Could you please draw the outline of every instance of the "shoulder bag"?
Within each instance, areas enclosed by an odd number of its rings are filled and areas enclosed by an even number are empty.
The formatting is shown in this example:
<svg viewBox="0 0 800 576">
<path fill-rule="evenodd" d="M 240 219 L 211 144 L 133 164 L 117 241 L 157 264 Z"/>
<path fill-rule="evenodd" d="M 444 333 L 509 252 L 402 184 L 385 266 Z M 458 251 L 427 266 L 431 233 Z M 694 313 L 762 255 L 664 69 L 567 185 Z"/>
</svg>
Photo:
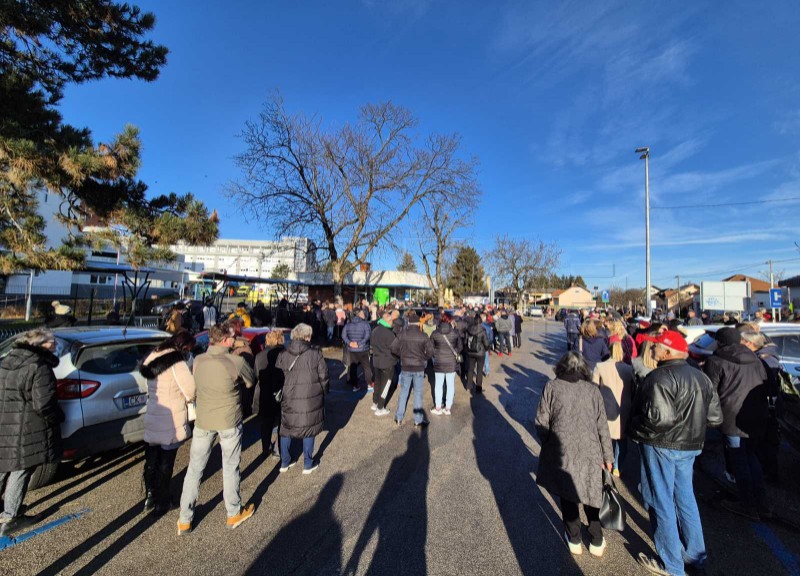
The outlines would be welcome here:
<svg viewBox="0 0 800 576">
<path fill-rule="evenodd" d="M 626 523 L 626 517 L 624 508 L 622 502 L 622 498 L 615 486 L 613 478 L 610 472 L 604 468 L 602 471 L 604 484 L 602 502 L 599 513 L 599 517 L 602 527 L 606 529 L 618 531 L 623 531 Z"/>
<path fill-rule="evenodd" d="M 274 392 L 273 395 L 277 403 L 281 403 L 283 395 L 283 388 L 281 388 Z M 305 351 L 297 355 L 289 367 L 287 373 L 292 371 L 296 363 L 299 358 Z"/>
<path fill-rule="evenodd" d="M 453 354 L 455 358 L 457 364 L 459 364 L 463 363 L 463 358 L 461 354 L 457 353 L 456 352 L 449 341 L 445 334 L 441 334 L 442 337 Z"/>
<path fill-rule="evenodd" d="M 181 386 L 173 364 L 172 369 L 173 377 L 181 393 L 184 397 L 186 402 L 187 415 L 187 419 L 190 423 L 196 420 L 196 402 L 191 400 L 190 399 Z"/>
</svg>

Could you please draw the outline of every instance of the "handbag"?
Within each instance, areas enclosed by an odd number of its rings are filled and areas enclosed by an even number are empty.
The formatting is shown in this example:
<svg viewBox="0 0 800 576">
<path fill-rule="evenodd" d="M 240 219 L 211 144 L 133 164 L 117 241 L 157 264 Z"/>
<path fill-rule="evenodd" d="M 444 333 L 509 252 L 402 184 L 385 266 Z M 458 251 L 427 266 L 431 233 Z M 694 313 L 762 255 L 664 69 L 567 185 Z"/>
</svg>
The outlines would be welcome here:
<svg viewBox="0 0 800 576">
<path fill-rule="evenodd" d="M 281 388 L 274 392 L 273 395 L 277 403 L 281 403 L 283 395 L 283 388 Z M 292 371 L 299 357 L 305 352 L 301 352 L 293 361 L 289 367 L 287 373 Z"/>
<path fill-rule="evenodd" d="M 187 419 L 190 423 L 196 420 L 196 402 L 190 400 L 180 385 L 180 383 L 173 365 L 172 370 L 173 376 L 178 387 L 184 397 L 186 401 L 187 415 Z"/>
<path fill-rule="evenodd" d="M 603 492 L 602 503 L 600 508 L 599 517 L 602 527 L 606 529 L 618 531 L 623 531 L 626 523 L 626 517 L 621 496 L 616 488 L 612 475 L 608 470 L 603 469 Z"/>
<path fill-rule="evenodd" d="M 463 363 L 463 358 L 461 354 L 456 353 L 454 349 L 447 338 L 443 333 L 442 336 L 445 341 L 447 345 L 450 349 L 454 356 L 457 364 L 459 364 Z"/>
</svg>

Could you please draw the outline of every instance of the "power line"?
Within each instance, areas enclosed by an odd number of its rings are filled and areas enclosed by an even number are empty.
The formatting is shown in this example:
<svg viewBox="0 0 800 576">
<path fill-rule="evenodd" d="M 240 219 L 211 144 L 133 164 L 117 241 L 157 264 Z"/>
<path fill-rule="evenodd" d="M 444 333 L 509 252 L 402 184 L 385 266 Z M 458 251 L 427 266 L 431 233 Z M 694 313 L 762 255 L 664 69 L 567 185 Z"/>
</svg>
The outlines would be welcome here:
<svg viewBox="0 0 800 576">
<path fill-rule="evenodd" d="M 781 202 L 788 202 L 800 200 L 800 197 L 791 197 L 789 198 L 776 199 L 741 202 L 732 202 L 717 204 L 702 204 L 673 206 L 651 206 L 650 210 L 674 210 L 679 209 L 702 208 L 728 207 L 735 206 L 754 205 Z"/>
</svg>

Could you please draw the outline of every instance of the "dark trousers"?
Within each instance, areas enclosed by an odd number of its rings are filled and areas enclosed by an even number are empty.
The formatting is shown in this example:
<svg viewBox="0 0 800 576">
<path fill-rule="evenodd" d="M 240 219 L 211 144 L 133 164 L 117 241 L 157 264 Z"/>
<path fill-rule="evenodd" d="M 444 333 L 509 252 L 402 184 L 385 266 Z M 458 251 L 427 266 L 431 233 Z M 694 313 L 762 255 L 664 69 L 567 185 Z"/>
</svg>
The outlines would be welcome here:
<svg viewBox="0 0 800 576">
<path fill-rule="evenodd" d="M 375 385 L 373 393 L 373 402 L 377 405 L 378 409 L 384 409 L 386 403 L 385 396 L 388 395 L 392 381 L 395 377 L 395 367 L 389 368 L 376 368 Z"/>
<path fill-rule="evenodd" d="M 262 401 L 259 412 L 261 428 L 261 435 L 262 453 L 267 454 L 271 451 L 277 454 L 278 450 L 272 439 L 273 432 L 280 423 L 280 405 L 270 399 L 265 402 Z"/>
<path fill-rule="evenodd" d="M 579 333 L 575 332 L 567 332 L 567 347 L 568 351 L 577 351 L 579 347 Z"/>
<path fill-rule="evenodd" d="M 581 524 L 579 510 L 579 504 L 560 498 L 562 517 L 565 529 L 570 542 L 575 543 L 581 542 Z M 603 541 L 603 536 L 602 529 L 599 518 L 599 509 L 588 506 L 584 504 L 583 508 L 589 523 L 588 531 L 591 537 L 592 544 L 599 547 Z"/>
<path fill-rule="evenodd" d="M 521 333 L 517 332 L 513 334 L 514 347 L 519 348 L 521 347 Z"/>
<path fill-rule="evenodd" d="M 366 384 L 368 385 L 373 382 L 373 377 L 369 354 L 369 351 L 358 352 L 354 352 L 351 350 L 349 354 L 349 378 L 351 386 L 356 387 L 358 386 L 358 364 L 362 367 Z"/>
<path fill-rule="evenodd" d="M 157 513 L 164 514 L 171 508 L 171 492 L 170 488 L 177 451 L 177 446 L 173 449 L 165 449 L 159 445 L 145 445 L 145 454 L 144 483 L 148 499 L 152 499 Z"/>
<path fill-rule="evenodd" d="M 498 332 L 498 349 L 500 353 L 505 353 L 510 354 L 512 350 L 511 345 L 511 338 L 509 332 Z"/>
<path fill-rule="evenodd" d="M 472 386 L 474 380 L 476 388 L 482 388 L 483 375 L 483 371 L 485 359 L 485 354 L 481 354 L 480 356 L 467 355 L 467 387 L 469 390 Z"/>
</svg>

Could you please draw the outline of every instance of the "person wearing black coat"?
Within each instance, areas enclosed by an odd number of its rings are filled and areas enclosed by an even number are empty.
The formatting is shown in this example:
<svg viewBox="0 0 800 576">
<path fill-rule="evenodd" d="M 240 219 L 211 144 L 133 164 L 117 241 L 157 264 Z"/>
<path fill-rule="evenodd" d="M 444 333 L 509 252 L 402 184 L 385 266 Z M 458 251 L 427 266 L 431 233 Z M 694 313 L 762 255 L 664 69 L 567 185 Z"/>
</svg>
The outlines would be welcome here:
<svg viewBox="0 0 800 576">
<path fill-rule="evenodd" d="M 50 330 L 42 328 L 24 333 L 15 343 L 8 355 L 0 362 L 0 486 L 6 485 L 3 500 L 4 508 L 0 516 L 0 536 L 5 535 L 30 523 L 33 518 L 19 514 L 33 470 L 41 465 L 60 461 L 61 455 L 60 423 L 64 419 L 56 395 L 56 379 L 53 369 L 59 364 L 59 358 L 54 355 L 56 344 L 54 335 Z"/>
<path fill-rule="evenodd" d="M 471 325 L 467 328 L 466 333 L 467 369 L 467 373 L 466 382 L 467 388 L 477 394 L 482 394 L 482 385 L 484 373 L 485 356 L 490 346 L 489 339 L 483 326 L 480 316 L 476 315 Z"/>
<path fill-rule="evenodd" d="M 724 501 L 720 504 L 729 511 L 755 521 L 760 520 L 760 513 L 771 515 L 771 507 L 767 501 L 762 470 L 756 449 L 766 431 L 768 417 L 767 372 L 761 361 L 755 353 L 742 343 L 742 335 L 735 327 L 725 327 L 715 333 L 719 348 L 705 361 L 704 370 L 718 392 L 724 419 L 719 429 L 725 436 L 725 448 L 735 472 L 738 501 Z"/>
<path fill-rule="evenodd" d="M 276 398 L 276 394 L 283 389 L 284 381 L 284 372 L 277 367 L 278 356 L 285 350 L 283 345 L 284 337 L 281 331 L 268 332 L 265 341 L 265 348 L 256 355 L 254 369 L 256 374 L 259 394 L 258 403 L 261 426 L 261 432 L 262 454 L 280 457 L 278 446 L 272 439 L 274 431 L 278 428 L 281 412 L 281 405 Z"/>
<path fill-rule="evenodd" d="M 281 404 L 281 420 L 280 437 L 281 465 L 280 472 L 285 472 L 294 464 L 291 460 L 289 452 L 292 438 L 303 439 L 304 467 L 303 474 L 309 474 L 316 470 L 318 465 L 313 458 L 315 436 L 324 429 L 324 397 L 329 389 L 329 378 L 327 365 L 321 351 L 310 344 L 313 333 L 312 326 L 300 323 L 291 331 L 291 340 L 286 350 L 279 354 L 276 366 L 284 372 L 283 398 Z"/>
<path fill-rule="evenodd" d="M 395 376 L 397 358 L 392 354 L 391 347 L 396 338 L 391 321 L 391 311 L 386 310 L 382 315 L 371 335 L 372 359 L 375 371 L 375 382 L 372 407 L 376 416 L 384 416 L 390 413 L 385 407 L 386 399 Z"/>
<path fill-rule="evenodd" d="M 459 359 L 462 348 L 461 337 L 453 325 L 453 320 L 448 314 L 444 314 L 439 325 L 436 330 L 431 336 L 434 348 L 434 363 L 435 381 L 434 406 L 431 411 L 435 415 L 449 415 L 453 404 L 455 391 L 455 373 L 460 367 Z M 447 391 L 446 400 L 443 399 L 445 383 Z"/>
<path fill-rule="evenodd" d="M 414 416 L 415 426 L 423 426 L 427 424 L 424 413 L 423 405 L 425 370 L 429 359 L 433 357 L 433 346 L 430 339 L 419 327 L 419 318 L 415 312 L 411 311 L 406 317 L 408 325 L 390 347 L 394 356 L 400 357 L 401 371 L 399 379 L 400 393 L 397 411 L 395 415 L 395 422 L 399 425 L 402 421 L 412 386 L 414 390 Z"/>
</svg>

